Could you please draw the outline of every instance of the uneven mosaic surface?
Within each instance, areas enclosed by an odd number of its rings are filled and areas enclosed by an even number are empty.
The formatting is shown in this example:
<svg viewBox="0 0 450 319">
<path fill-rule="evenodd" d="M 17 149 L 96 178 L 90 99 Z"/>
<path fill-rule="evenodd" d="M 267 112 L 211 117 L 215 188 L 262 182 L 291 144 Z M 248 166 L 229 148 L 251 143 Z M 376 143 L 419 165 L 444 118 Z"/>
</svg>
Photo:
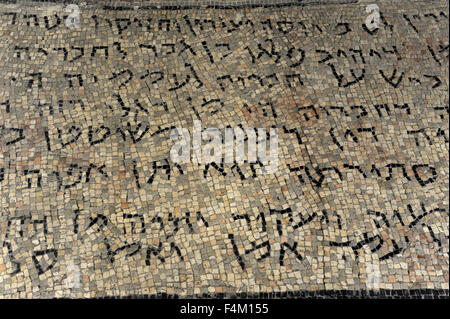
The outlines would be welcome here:
<svg viewBox="0 0 450 319">
<path fill-rule="evenodd" d="M 43 4 L 1 4 L 0 11 L 0 294 L 1 298 L 88 297 L 142 295 L 163 293 L 181 296 L 336 290 L 445 290 L 448 297 L 449 273 L 449 95 L 448 1 L 377 1 L 381 14 L 380 27 L 371 31 L 365 25 L 367 2 L 340 4 L 310 4 L 263 8 L 172 8 L 80 6 L 80 28 L 66 28 L 63 6 Z M 263 175 L 260 163 L 230 164 L 219 163 L 175 165 L 169 158 L 171 130 L 175 127 L 192 129 L 193 120 L 202 120 L 202 127 L 279 128 L 279 160 L 277 172 Z"/>
</svg>

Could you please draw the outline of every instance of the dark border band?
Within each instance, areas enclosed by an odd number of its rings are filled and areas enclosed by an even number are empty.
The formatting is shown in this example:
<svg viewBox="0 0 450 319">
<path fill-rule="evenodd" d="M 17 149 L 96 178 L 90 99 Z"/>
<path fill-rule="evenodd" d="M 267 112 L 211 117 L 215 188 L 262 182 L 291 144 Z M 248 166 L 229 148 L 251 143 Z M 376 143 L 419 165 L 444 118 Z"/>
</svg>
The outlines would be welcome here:
<svg viewBox="0 0 450 319">
<path fill-rule="evenodd" d="M 268 293 L 238 293 L 234 294 L 222 293 L 212 294 L 182 295 L 161 293 L 148 295 L 144 295 L 108 296 L 98 298 L 100 299 L 192 299 L 280 299 L 449 299 L 449 289 L 429 289 L 395 290 L 381 289 L 379 290 L 329 290 L 307 291 L 278 292 Z"/>
</svg>

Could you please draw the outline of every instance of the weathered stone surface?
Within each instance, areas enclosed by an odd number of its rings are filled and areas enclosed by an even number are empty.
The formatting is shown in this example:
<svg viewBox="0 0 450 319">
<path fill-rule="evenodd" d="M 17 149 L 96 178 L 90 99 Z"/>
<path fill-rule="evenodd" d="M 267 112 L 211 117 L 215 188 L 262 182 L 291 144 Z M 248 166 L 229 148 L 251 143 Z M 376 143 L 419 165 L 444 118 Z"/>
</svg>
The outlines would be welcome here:
<svg viewBox="0 0 450 319">
<path fill-rule="evenodd" d="M 201 294 L 224 294 L 337 290 L 397 290 L 432 289 L 448 295 L 449 207 L 449 139 L 448 1 L 381 1 L 379 27 L 371 31 L 365 26 L 367 1 L 305 2 L 266 8 L 263 1 L 235 1 L 239 7 L 220 7 L 221 1 L 211 1 L 214 7 L 165 7 L 122 5 L 118 10 L 89 2 L 80 6 L 80 25 L 68 29 L 63 5 L 52 3 L 1 4 L 0 11 L 0 294 L 1 298 L 90 297 L 141 295 L 164 293 L 185 297 Z M 186 128 L 193 135 L 193 120 L 201 120 L 203 128 L 278 128 L 278 165 L 275 173 L 265 174 L 258 163 L 174 164 L 169 155 L 174 142 L 169 138 L 173 128 Z M 174 1 L 166 6 L 182 5 Z"/>
</svg>

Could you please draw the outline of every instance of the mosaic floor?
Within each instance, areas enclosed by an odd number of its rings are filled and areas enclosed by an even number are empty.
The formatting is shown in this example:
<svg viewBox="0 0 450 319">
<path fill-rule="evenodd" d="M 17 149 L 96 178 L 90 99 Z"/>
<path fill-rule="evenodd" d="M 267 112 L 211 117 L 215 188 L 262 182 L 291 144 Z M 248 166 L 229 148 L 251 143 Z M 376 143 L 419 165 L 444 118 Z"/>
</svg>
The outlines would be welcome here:
<svg viewBox="0 0 450 319">
<path fill-rule="evenodd" d="M 354 295 L 373 293 L 415 295 L 449 296 L 449 1 L 378 1 L 379 25 L 370 29 L 365 19 L 378 11 L 366 11 L 369 1 L 300 1 L 274 6 L 261 1 L 211 2 L 202 7 L 188 0 L 183 8 L 170 3 L 163 8 L 153 2 L 137 7 L 129 1 L 118 7 L 101 4 L 79 5 L 79 26 L 61 4 L 1 1 L 0 10 L 0 298 L 86 298 L 135 295 L 218 296 L 316 295 L 340 290 Z M 169 155 L 175 142 L 169 136 L 180 127 L 193 134 L 193 122 L 199 120 L 204 128 L 278 128 L 278 164 L 275 172 L 267 173 L 261 161 L 174 164 Z"/>
</svg>

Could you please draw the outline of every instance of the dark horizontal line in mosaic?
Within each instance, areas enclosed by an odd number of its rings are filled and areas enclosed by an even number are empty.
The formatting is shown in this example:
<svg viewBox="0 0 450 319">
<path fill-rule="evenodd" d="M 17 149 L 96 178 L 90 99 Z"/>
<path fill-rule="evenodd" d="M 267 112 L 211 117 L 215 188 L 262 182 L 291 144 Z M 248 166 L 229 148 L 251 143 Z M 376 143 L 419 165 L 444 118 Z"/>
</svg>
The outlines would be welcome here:
<svg viewBox="0 0 450 319">
<path fill-rule="evenodd" d="M 187 5 L 147 5 L 139 6 L 139 10 L 176 10 L 203 9 L 208 9 L 231 10 L 236 9 L 259 8 L 273 8 L 296 7 L 304 7 L 315 6 L 332 5 L 351 4 L 355 4 L 359 2 L 359 0 L 343 0 L 335 2 L 319 1 L 301 3 L 303 2 L 260 3 L 234 4 L 227 4 L 223 5 L 219 4 Z M 135 11 L 135 7 L 125 6 L 103 5 L 102 9 L 106 10 L 121 11 Z M 73 3 L 73 1 L 66 0 L 58 1 L 52 0 L 43 2 L 56 3 Z M 12 4 L 21 3 L 13 0 L 0 0 L 0 3 L 8 3 Z M 31 2 L 38 4 L 43 1 Z"/>
<path fill-rule="evenodd" d="M 296 7 L 303 7 L 310 6 L 327 5 L 334 4 L 332 5 L 347 4 L 354 4 L 358 3 L 358 0 L 345 0 L 334 3 L 329 3 L 322 1 L 313 2 L 307 3 L 294 3 L 292 2 L 267 4 L 252 4 L 230 5 L 198 5 L 164 6 L 158 6 L 154 5 L 142 6 L 138 8 L 141 10 L 177 10 L 200 9 L 212 9 L 231 10 L 236 9 L 259 8 L 273 8 Z M 115 6 L 103 6 L 104 11 L 105 10 L 130 11 L 135 9 L 131 7 L 121 6 L 113 7 Z"/>
<path fill-rule="evenodd" d="M 401 290 L 393 290 L 381 289 L 379 290 L 328 290 L 306 291 L 278 292 L 268 293 L 220 293 L 212 294 L 182 295 L 161 293 L 157 294 L 118 296 L 106 296 L 98 299 L 192 299 L 190 298 L 199 299 L 201 298 L 206 299 L 284 299 L 288 298 L 301 299 L 449 299 L 449 289 L 423 289 Z"/>
</svg>

